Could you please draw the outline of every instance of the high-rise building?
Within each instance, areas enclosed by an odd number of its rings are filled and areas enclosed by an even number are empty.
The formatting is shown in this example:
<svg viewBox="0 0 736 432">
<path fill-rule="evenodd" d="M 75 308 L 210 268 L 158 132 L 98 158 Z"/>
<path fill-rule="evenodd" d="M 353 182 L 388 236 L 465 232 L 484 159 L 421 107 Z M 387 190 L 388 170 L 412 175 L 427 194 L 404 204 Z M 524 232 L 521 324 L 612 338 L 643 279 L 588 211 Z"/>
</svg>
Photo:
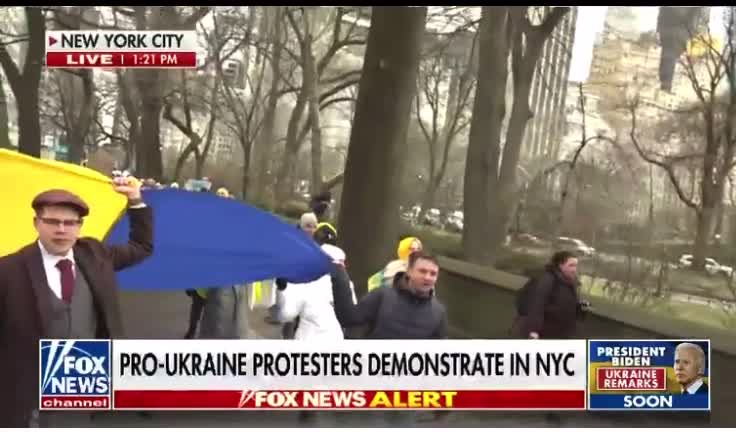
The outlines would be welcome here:
<svg viewBox="0 0 736 432">
<path fill-rule="evenodd" d="M 578 11 L 578 7 L 572 7 L 570 11 L 557 26 L 552 36 L 546 41 L 536 69 L 532 84 L 530 105 L 534 116 L 527 127 L 523 149 L 523 158 L 529 160 L 543 156 L 554 160 L 559 152 L 560 140 L 564 134 L 565 106 L 574 40 Z"/>
<path fill-rule="evenodd" d="M 639 18 L 634 7 L 630 6 L 609 6 L 606 14 L 602 39 L 606 40 L 610 38 L 619 38 L 629 40 L 637 40 L 640 34 L 639 23 Z"/>
</svg>

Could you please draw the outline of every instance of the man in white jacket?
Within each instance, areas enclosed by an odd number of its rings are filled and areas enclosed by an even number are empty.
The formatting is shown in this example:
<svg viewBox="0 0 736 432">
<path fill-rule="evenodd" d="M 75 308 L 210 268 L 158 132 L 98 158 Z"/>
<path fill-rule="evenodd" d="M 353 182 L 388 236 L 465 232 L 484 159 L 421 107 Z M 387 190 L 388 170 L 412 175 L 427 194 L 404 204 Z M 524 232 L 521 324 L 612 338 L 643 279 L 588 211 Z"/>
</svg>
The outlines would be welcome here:
<svg viewBox="0 0 736 432">
<path fill-rule="evenodd" d="M 280 309 L 278 319 L 282 322 L 289 322 L 299 317 L 299 321 L 294 338 L 298 340 L 344 340 L 343 330 L 334 312 L 334 305 L 331 276 L 328 274 L 312 282 L 300 284 L 292 283 L 287 284 L 285 289 L 279 289 L 277 293 L 277 303 Z M 321 248 L 337 263 L 344 264 L 346 254 L 339 247 L 324 243 Z M 354 288 L 351 282 L 353 303 L 356 303 Z"/>
</svg>

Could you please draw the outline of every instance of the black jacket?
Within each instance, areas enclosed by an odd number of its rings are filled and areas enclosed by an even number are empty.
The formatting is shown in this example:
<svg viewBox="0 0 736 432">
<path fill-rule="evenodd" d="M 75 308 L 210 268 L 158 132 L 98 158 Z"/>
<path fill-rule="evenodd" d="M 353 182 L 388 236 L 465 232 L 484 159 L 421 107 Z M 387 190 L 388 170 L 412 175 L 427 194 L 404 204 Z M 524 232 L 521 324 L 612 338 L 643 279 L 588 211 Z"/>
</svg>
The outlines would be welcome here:
<svg viewBox="0 0 736 432">
<path fill-rule="evenodd" d="M 542 338 L 553 339 L 562 339 L 575 337 L 578 317 L 582 314 L 576 285 L 567 281 L 557 269 L 547 268 L 534 285 L 530 289 L 528 303 L 528 313 L 525 319 L 525 333 L 537 332 Z"/>
<path fill-rule="evenodd" d="M 369 325 L 370 330 L 366 338 L 375 339 L 443 339 L 447 337 L 448 320 L 445 307 L 433 296 L 427 298 L 415 296 L 406 285 L 406 273 L 398 273 L 391 287 L 380 288 L 370 292 L 355 305 L 352 301 L 352 295 L 349 284 L 350 280 L 346 270 L 336 265 L 331 274 L 336 316 L 343 327 L 353 327 Z"/>
</svg>

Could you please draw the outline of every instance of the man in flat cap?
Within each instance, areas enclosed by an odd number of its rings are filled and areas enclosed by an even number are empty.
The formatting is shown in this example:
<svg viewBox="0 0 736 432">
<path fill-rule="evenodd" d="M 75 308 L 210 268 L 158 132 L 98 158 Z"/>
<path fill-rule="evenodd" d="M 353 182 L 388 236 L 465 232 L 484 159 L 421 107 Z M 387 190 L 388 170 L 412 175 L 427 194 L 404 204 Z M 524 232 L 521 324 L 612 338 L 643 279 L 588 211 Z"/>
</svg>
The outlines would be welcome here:
<svg viewBox="0 0 736 432">
<path fill-rule="evenodd" d="M 36 425 L 55 425 L 71 413 L 64 412 L 54 415 L 44 412 L 38 417 L 39 377 L 39 338 L 75 339 L 120 338 L 123 334 L 115 272 L 138 263 L 151 255 L 153 248 L 153 211 L 142 202 L 139 182 L 120 177 L 114 180 L 114 190 L 128 197 L 128 213 L 130 220 L 130 235 L 128 244 L 109 246 L 91 238 L 79 238 L 81 227 L 90 210 L 81 198 L 66 190 L 49 190 L 38 195 L 31 204 L 36 213 L 33 222 L 39 238 L 16 253 L 0 258 L 0 380 L 3 388 L 0 392 L 0 427 L 26 427 Z"/>
</svg>

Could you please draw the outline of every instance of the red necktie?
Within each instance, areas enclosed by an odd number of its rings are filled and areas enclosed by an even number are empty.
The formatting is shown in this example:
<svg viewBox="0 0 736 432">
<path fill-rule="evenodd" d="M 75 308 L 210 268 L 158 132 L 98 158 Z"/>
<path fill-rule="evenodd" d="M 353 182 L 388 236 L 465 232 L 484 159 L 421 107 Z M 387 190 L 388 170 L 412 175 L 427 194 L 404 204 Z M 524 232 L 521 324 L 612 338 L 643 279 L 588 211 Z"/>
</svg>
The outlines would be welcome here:
<svg viewBox="0 0 736 432">
<path fill-rule="evenodd" d="M 73 264 L 71 260 L 67 259 L 63 259 L 57 262 L 56 267 L 60 270 L 61 276 L 61 284 L 62 300 L 67 303 L 70 303 L 73 293 L 75 281 L 75 278 L 73 270 Z"/>
</svg>

